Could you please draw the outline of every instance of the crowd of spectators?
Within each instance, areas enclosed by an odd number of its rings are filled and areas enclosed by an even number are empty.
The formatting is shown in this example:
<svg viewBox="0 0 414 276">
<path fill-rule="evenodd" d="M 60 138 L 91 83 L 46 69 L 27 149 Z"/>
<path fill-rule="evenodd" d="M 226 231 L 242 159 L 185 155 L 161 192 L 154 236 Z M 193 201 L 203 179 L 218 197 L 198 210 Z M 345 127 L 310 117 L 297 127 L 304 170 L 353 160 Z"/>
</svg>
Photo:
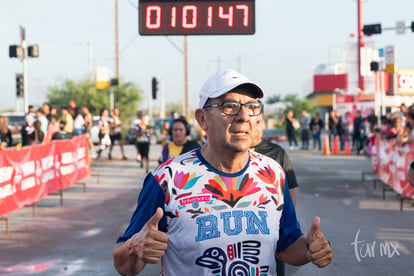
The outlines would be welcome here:
<svg viewBox="0 0 414 276">
<path fill-rule="evenodd" d="M 32 105 L 28 105 L 28 110 L 22 121 L 21 130 L 21 139 L 17 146 L 29 146 L 39 144 L 45 144 L 49 143 L 53 140 L 60 140 L 67 139 L 84 134 L 88 134 L 92 126 L 92 117 L 88 109 L 86 106 L 81 109 L 77 107 L 74 100 L 70 100 L 67 106 L 61 107 L 60 113 L 57 107 L 52 106 L 48 103 L 44 103 L 38 108 Z M 5 116 L 0 116 L 0 149 L 4 149 L 6 145 L 5 141 L 11 141 L 10 132 L 8 128 L 7 119 Z M 89 142 L 89 146 L 93 147 L 93 143 Z"/>
</svg>

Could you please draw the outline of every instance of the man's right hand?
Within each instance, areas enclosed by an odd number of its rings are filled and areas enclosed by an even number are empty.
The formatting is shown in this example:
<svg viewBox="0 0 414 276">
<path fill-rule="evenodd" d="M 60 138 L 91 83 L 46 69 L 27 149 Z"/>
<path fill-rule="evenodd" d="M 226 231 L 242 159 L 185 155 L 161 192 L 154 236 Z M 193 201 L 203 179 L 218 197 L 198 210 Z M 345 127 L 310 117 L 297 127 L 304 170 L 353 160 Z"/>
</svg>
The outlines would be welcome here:
<svg viewBox="0 0 414 276">
<path fill-rule="evenodd" d="M 164 254 L 167 248 L 168 244 L 168 238 L 167 234 L 158 230 L 158 224 L 163 216 L 163 210 L 160 208 L 158 208 L 153 216 L 144 226 L 141 231 L 132 236 L 127 242 L 127 245 L 132 252 L 132 253 L 137 255 L 138 259 L 146 263 L 157 263 Z"/>
</svg>

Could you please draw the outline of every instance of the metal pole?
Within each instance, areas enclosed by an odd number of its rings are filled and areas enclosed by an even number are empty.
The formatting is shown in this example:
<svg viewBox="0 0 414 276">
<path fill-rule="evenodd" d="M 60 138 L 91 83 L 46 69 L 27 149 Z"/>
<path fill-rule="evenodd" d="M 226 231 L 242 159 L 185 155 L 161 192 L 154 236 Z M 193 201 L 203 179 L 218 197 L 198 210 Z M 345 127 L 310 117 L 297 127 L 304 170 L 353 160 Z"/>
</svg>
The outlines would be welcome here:
<svg viewBox="0 0 414 276">
<path fill-rule="evenodd" d="M 384 115 L 386 115 L 385 96 L 385 72 L 383 71 L 381 71 L 381 87 L 380 91 L 381 95 L 381 107 L 380 105 L 381 111 L 381 116 Z"/>
<path fill-rule="evenodd" d="M 28 98 L 27 79 L 27 69 L 26 50 L 25 31 L 25 30 L 21 25 L 20 28 L 20 36 L 21 40 L 22 56 L 21 58 L 23 66 L 23 88 L 24 108 L 24 112 L 27 113 L 28 111 Z"/>
<path fill-rule="evenodd" d="M 89 66 L 89 84 L 92 85 L 93 81 L 94 70 L 93 63 L 93 44 L 90 42 L 88 42 L 88 50 L 89 56 L 88 60 Z"/>
<path fill-rule="evenodd" d="M 376 85 L 374 102 L 375 108 L 375 114 L 377 114 L 377 123 L 378 127 L 381 127 L 381 112 L 382 98 L 380 92 L 381 94 L 381 81 L 380 79 L 381 75 L 377 72 L 375 72 L 375 79 Z"/>
<path fill-rule="evenodd" d="M 118 0 L 115 0 L 115 63 L 116 77 L 119 81 L 120 72 L 119 71 L 119 41 L 118 22 Z"/>
<path fill-rule="evenodd" d="M 148 81 L 148 94 L 149 108 L 149 112 L 148 114 L 150 119 L 152 119 L 152 112 L 153 114 L 152 105 L 152 82 L 151 77 Z"/>
<path fill-rule="evenodd" d="M 110 85 L 109 90 L 110 88 L 110 112 L 112 112 L 114 108 L 114 93 L 113 91 L 114 87 Z"/>
<path fill-rule="evenodd" d="M 364 37 L 363 30 L 363 2 L 362 0 L 358 0 L 358 9 L 357 7 L 358 13 L 358 23 L 357 21 L 358 29 L 358 80 L 359 94 L 364 93 L 365 88 L 364 81 L 364 77 L 362 76 L 361 67 L 361 51 L 364 47 L 364 43 L 363 38 Z"/>
<path fill-rule="evenodd" d="M 184 95 L 183 116 L 185 116 L 188 120 L 187 116 L 189 115 L 188 108 L 188 70 L 187 65 L 188 67 L 187 52 L 187 37 L 188 36 L 184 35 Z"/>
<path fill-rule="evenodd" d="M 160 88 L 160 118 L 164 119 L 165 117 L 165 105 L 164 88 L 165 90 L 164 80 L 161 80 L 160 83 L 161 83 Z"/>
</svg>

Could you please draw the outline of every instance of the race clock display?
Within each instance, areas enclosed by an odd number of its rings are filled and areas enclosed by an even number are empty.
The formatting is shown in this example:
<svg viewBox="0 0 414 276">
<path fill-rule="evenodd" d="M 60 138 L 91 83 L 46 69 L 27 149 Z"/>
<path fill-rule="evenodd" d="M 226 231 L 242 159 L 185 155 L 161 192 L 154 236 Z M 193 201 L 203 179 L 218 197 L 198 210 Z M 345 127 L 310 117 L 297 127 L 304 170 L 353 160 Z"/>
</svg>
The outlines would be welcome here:
<svg viewBox="0 0 414 276">
<path fill-rule="evenodd" d="M 255 4 L 254 0 L 235 1 L 233 0 L 222 0 L 218 1 L 214 0 L 185 1 L 181 0 L 139 0 L 139 33 L 142 35 L 195 35 L 250 34 L 255 34 Z"/>
</svg>

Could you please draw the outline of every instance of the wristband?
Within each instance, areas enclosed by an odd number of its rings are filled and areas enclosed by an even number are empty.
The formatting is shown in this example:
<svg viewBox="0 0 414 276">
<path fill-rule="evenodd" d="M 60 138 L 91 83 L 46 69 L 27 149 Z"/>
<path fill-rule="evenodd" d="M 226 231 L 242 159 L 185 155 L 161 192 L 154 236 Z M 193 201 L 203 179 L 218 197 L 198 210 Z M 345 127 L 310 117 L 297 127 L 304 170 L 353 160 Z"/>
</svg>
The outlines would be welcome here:
<svg viewBox="0 0 414 276">
<path fill-rule="evenodd" d="M 410 165 L 411 169 L 414 170 L 414 161 L 412 161 Z"/>
</svg>

